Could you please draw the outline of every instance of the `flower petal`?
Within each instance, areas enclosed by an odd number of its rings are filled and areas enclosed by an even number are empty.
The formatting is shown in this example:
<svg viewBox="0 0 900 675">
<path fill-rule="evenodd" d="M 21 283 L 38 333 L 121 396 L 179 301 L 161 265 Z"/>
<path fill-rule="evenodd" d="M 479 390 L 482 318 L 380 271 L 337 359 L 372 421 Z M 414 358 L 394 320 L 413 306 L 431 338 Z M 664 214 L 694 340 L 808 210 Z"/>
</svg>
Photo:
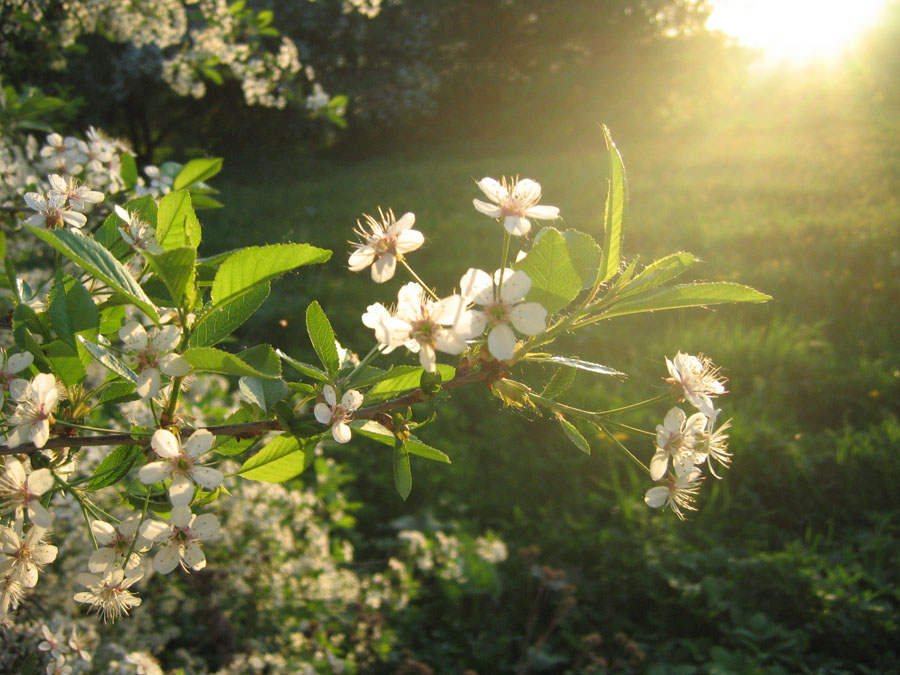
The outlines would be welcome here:
<svg viewBox="0 0 900 675">
<path fill-rule="evenodd" d="M 165 374 L 171 377 L 184 377 L 190 372 L 191 366 L 189 362 L 181 356 L 174 353 L 169 353 L 159 359 L 159 369 Z"/>
<path fill-rule="evenodd" d="M 659 449 L 651 459 L 650 466 L 650 473 L 651 477 L 654 481 L 658 481 L 665 476 L 668 466 L 668 453 Z"/>
<path fill-rule="evenodd" d="M 171 525 L 159 520 L 150 520 L 144 522 L 140 528 L 140 536 L 150 541 L 156 541 L 164 538 L 172 529 Z"/>
<path fill-rule="evenodd" d="M 527 218 L 513 215 L 508 215 L 504 221 L 504 226 L 507 231 L 514 236 L 524 236 L 531 230 L 531 223 Z"/>
<path fill-rule="evenodd" d="M 499 206 L 482 201 L 478 199 L 473 199 L 473 205 L 478 211 L 486 215 L 496 218 L 501 218 L 503 211 Z"/>
<path fill-rule="evenodd" d="M 514 352 L 516 341 L 515 335 L 510 327 L 506 323 L 496 325 L 490 332 L 488 336 L 488 348 L 490 353 L 497 359 L 502 361 L 512 359 Z"/>
<path fill-rule="evenodd" d="M 512 308 L 510 315 L 510 319 L 517 330 L 526 335 L 536 335 L 546 330 L 547 313 L 546 309 L 538 303 L 521 303 Z"/>
<path fill-rule="evenodd" d="M 324 399 L 331 408 L 335 407 L 337 404 L 337 397 L 336 392 L 333 386 L 329 384 L 325 384 L 322 391 Z"/>
<path fill-rule="evenodd" d="M 659 508 L 665 505 L 669 496 L 669 488 L 664 486 L 657 486 L 659 487 L 650 488 L 645 494 L 644 500 L 646 504 L 652 508 Z"/>
<path fill-rule="evenodd" d="M 422 232 L 410 229 L 400 233 L 397 237 L 396 244 L 396 249 L 399 253 L 404 254 L 411 252 L 420 248 L 424 243 L 424 236 Z"/>
<path fill-rule="evenodd" d="M 125 350 L 134 352 L 144 350 L 148 343 L 148 336 L 143 326 L 135 320 L 127 323 L 119 329 L 118 334 L 119 338 L 123 341 Z"/>
<path fill-rule="evenodd" d="M 154 433 L 151 439 L 151 446 L 159 456 L 169 459 L 177 457 L 181 452 L 181 446 L 176 436 L 171 432 L 165 429 L 157 429 Z"/>
<path fill-rule="evenodd" d="M 173 571 L 178 564 L 181 558 L 178 545 L 173 542 L 168 542 L 162 546 L 153 559 L 153 567 L 155 571 L 161 574 L 167 574 Z"/>
<path fill-rule="evenodd" d="M 210 467 L 196 466 L 193 470 L 190 475 L 197 484 L 208 490 L 212 490 L 220 485 L 224 479 L 222 472 Z"/>
<path fill-rule="evenodd" d="M 362 404 L 364 397 L 358 390 L 349 390 L 342 395 L 341 406 L 348 412 L 352 412 L 358 409 Z"/>
<path fill-rule="evenodd" d="M 91 523 L 91 530 L 97 542 L 101 547 L 105 547 L 112 543 L 116 537 L 116 528 L 110 524 L 100 520 L 93 520 Z"/>
<path fill-rule="evenodd" d="M 514 201 L 520 205 L 530 205 L 535 203 L 540 200 L 542 189 L 540 184 L 533 180 L 526 178 L 518 181 L 513 188 L 511 195 Z"/>
<path fill-rule="evenodd" d="M 383 283 L 393 278 L 396 270 L 396 257 L 391 253 L 384 253 L 375 261 L 371 268 L 371 278 L 377 283 Z"/>
<path fill-rule="evenodd" d="M 196 542 L 190 542 L 186 546 L 182 555 L 185 565 L 196 572 L 202 569 L 206 566 L 206 559 L 201 546 Z"/>
<path fill-rule="evenodd" d="M 485 177 L 477 182 L 478 186 L 487 197 L 493 201 L 499 203 L 509 197 L 509 192 L 505 186 L 495 179 L 490 177 Z"/>
<path fill-rule="evenodd" d="M 160 373 L 158 368 L 146 368 L 138 374 L 138 381 L 136 387 L 136 393 L 143 399 L 148 399 L 153 398 L 158 394 L 160 386 Z"/>
<path fill-rule="evenodd" d="M 30 352 L 23 352 L 9 356 L 6 369 L 9 374 L 14 374 L 19 372 L 30 366 L 33 361 L 34 357 Z"/>
<path fill-rule="evenodd" d="M 372 264 L 375 258 L 375 251 L 373 247 L 368 245 L 363 245 L 354 250 L 349 257 L 348 264 L 350 271 L 359 272 Z"/>
<path fill-rule="evenodd" d="M 206 513 L 195 517 L 190 527 L 192 535 L 203 542 L 210 539 L 218 534 L 220 527 L 219 521 L 215 515 Z"/>
<path fill-rule="evenodd" d="M 53 486 L 54 482 L 53 476 L 49 469 L 44 468 L 33 471 L 26 481 L 29 492 L 33 495 L 42 495 Z"/>
<path fill-rule="evenodd" d="M 461 278 L 459 283 L 460 295 L 468 302 L 472 302 L 483 305 L 493 302 L 494 283 L 490 275 L 481 269 L 469 268 Z"/>
<path fill-rule="evenodd" d="M 168 488 L 168 494 L 171 502 L 174 507 L 188 507 L 192 500 L 194 495 L 194 487 L 192 482 L 184 475 L 179 475 L 174 477 Z"/>
<path fill-rule="evenodd" d="M 29 501 L 27 511 L 30 519 L 34 524 L 42 528 L 49 528 L 52 521 L 52 516 L 48 510 L 38 501 Z"/>
<path fill-rule="evenodd" d="M 335 424 L 331 427 L 333 437 L 336 442 L 341 444 L 348 443 L 351 439 L 352 434 L 349 426 L 344 422 L 342 421 Z"/>
<path fill-rule="evenodd" d="M 411 212 L 407 212 L 393 224 L 392 228 L 394 232 L 399 233 L 410 230 L 415 224 L 415 214 Z"/>
<path fill-rule="evenodd" d="M 462 313 L 453 327 L 453 331 L 457 333 L 462 337 L 469 339 L 477 337 L 483 333 L 487 323 L 487 317 L 485 313 L 477 310 L 467 310 Z"/>
<path fill-rule="evenodd" d="M 503 275 L 503 282 L 500 294 L 500 299 L 507 304 L 513 304 L 522 301 L 530 290 L 532 283 L 528 274 L 521 270 L 514 271 L 509 268 L 502 270 L 497 270 L 494 274 L 494 283 L 498 286 L 500 286 L 501 271 Z"/>
<path fill-rule="evenodd" d="M 154 348 L 160 353 L 169 352 L 175 349 L 181 337 L 181 329 L 174 325 L 168 325 L 160 328 L 150 340 Z"/>
<path fill-rule="evenodd" d="M 327 425 L 331 423 L 332 417 L 332 408 L 325 403 L 320 402 L 315 405 L 313 410 L 315 418 L 319 423 Z"/>
<path fill-rule="evenodd" d="M 149 485 L 164 480 L 170 476 L 172 472 L 172 467 L 170 463 L 166 461 L 158 461 L 146 464 L 139 470 L 139 478 L 142 483 Z"/>
<path fill-rule="evenodd" d="M 184 528 L 188 526 L 191 520 L 192 516 L 191 510 L 186 506 L 175 506 L 172 510 L 170 516 L 170 522 L 173 527 L 180 528 Z"/>
<path fill-rule="evenodd" d="M 546 205 L 535 205 L 526 209 L 524 213 L 528 217 L 540 220 L 553 220 L 558 218 L 560 210 L 558 207 Z"/>
<path fill-rule="evenodd" d="M 185 451 L 193 458 L 198 458 L 211 450 L 215 441 L 215 436 L 205 428 L 194 432 L 185 442 L 184 447 Z"/>
</svg>

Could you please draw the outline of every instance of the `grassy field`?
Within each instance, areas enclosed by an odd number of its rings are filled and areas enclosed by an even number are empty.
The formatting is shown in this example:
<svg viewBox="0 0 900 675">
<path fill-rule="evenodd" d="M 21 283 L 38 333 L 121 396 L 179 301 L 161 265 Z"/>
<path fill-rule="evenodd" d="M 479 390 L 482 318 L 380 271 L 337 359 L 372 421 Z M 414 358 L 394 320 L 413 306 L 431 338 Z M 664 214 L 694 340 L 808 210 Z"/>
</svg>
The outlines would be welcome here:
<svg viewBox="0 0 900 675">
<path fill-rule="evenodd" d="M 515 547 L 538 546 L 537 562 L 564 569 L 578 599 L 574 611 L 524 593 L 535 557 L 512 555 L 500 595 L 458 602 L 436 595 L 406 628 L 403 646 L 438 672 L 506 672 L 530 646 L 535 670 L 575 669 L 590 634 L 601 633 L 608 664 L 653 672 L 887 672 L 900 668 L 900 652 L 893 643 L 900 620 L 900 498 L 895 479 L 900 463 L 900 122 L 837 97 L 808 101 L 800 92 L 742 106 L 702 131 L 615 135 L 629 172 L 631 207 L 623 253 L 646 262 L 679 249 L 702 258 L 695 278 L 741 281 L 774 296 L 768 305 L 619 319 L 570 340 L 573 353 L 629 373 L 626 381 L 582 377 L 571 394 L 575 403 L 598 406 L 632 401 L 660 386 L 666 354 L 703 351 L 724 367 L 731 389 L 722 406 L 734 419 L 734 466 L 724 480 L 704 490 L 700 513 L 683 524 L 646 508 L 640 498 L 649 485 L 606 440 L 592 437 L 593 455 L 583 456 L 548 422 L 507 414 L 486 391 L 465 392 L 426 435 L 454 458 L 451 467 L 415 463 L 413 496 L 403 505 L 392 490 L 389 458 L 365 448 L 346 451 L 359 476 L 354 493 L 367 504 L 360 514 L 360 531 L 373 540 L 399 516 L 452 520 L 495 529 Z M 470 206 L 481 176 L 522 175 L 542 182 L 545 203 L 560 206 L 566 225 L 601 235 L 606 161 L 599 128 L 561 142 L 516 140 L 461 147 L 399 148 L 388 156 L 356 160 L 292 155 L 229 159 L 217 183 L 227 209 L 202 215 L 208 252 L 249 244 L 300 240 L 336 250 L 331 263 L 280 282 L 245 338 L 249 345 L 262 339 L 297 355 L 309 349 L 302 318 L 307 302 L 319 298 L 344 345 L 364 353 L 372 339 L 358 319 L 369 302 L 391 302 L 400 281 L 380 286 L 345 269 L 354 219 L 381 206 L 414 213 L 428 243 L 411 261 L 424 279 L 448 291 L 467 267 L 495 268 L 501 254 L 492 223 Z M 649 459 L 653 449 L 642 439 L 622 437 L 641 458 Z M 643 662 L 612 636 L 619 630 L 638 643 Z M 546 641 L 523 628 L 529 615 L 548 630 Z M 663 409 L 634 417 L 633 424 L 652 428 Z"/>
</svg>

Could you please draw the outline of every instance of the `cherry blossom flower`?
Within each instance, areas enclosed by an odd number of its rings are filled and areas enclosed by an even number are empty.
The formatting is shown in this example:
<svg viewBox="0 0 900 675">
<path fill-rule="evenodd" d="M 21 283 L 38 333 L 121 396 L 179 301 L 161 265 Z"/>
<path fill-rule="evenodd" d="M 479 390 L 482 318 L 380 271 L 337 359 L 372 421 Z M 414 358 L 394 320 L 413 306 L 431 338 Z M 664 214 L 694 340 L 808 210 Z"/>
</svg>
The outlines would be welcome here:
<svg viewBox="0 0 900 675">
<path fill-rule="evenodd" d="M 7 442 L 10 447 L 17 447 L 29 442 L 40 448 L 44 446 L 49 438 L 50 426 L 59 396 L 55 378 L 51 374 L 41 373 L 31 380 L 20 394 L 17 408 L 9 419 L 9 423 L 16 427 L 8 437 Z"/>
<path fill-rule="evenodd" d="M 17 398 L 23 394 L 28 384 L 27 380 L 13 376 L 30 366 L 34 358 L 30 352 L 23 352 L 7 356 L 6 350 L 0 348 L 0 408 L 5 401 L 7 391 L 11 394 L 13 398 Z"/>
<path fill-rule="evenodd" d="M 149 334 L 141 324 L 135 321 L 130 321 L 119 330 L 118 335 L 123 341 L 126 354 L 125 361 L 130 365 L 137 366 L 138 380 L 136 391 L 142 399 L 154 398 L 158 394 L 160 387 L 160 372 L 171 377 L 181 377 L 190 373 L 190 364 L 182 357 L 172 352 L 181 340 L 181 331 L 177 326 L 169 325 L 151 330 Z"/>
<path fill-rule="evenodd" d="M 364 397 L 359 391 L 349 390 L 345 392 L 338 403 L 336 390 L 330 384 L 325 384 L 323 388 L 324 403 L 317 403 L 314 408 L 314 415 L 317 421 L 323 424 L 331 426 L 332 434 L 335 441 L 339 443 L 348 443 L 351 439 L 351 431 L 347 421 L 352 418 L 352 413 L 360 407 Z"/>
<path fill-rule="evenodd" d="M 40 503 L 40 497 L 53 486 L 54 480 L 50 470 L 46 468 L 39 469 L 26 476 L 25 466 L 17 459 L 10 458 L 6 460 L 5 473 L 0 478 L 0 513 L 14 513 L 18 518 L 23 512 L 27 513 L 30 520 L 41 527 L 46 528 L 50 526 L 52 517 L 48 510 Z"/>
<path fill-rule="evenodd" d="M 467 303 L 482 304 L 483 310 L 471 310 L 464 313 L 455 328 L 467 338 L 476 337 L 489 327 L 488 350 L 498 361 L 513 359 L 516 340 L 512 327 L 526 335 L 536 335 L 546 329 L 547 311 L 538 303 L 523 301 L 531 287 L 531 279 L 524 271 L 507 269 L 497 270 L 492 278 L 487 272 L 470 268 L 460 280 L 460 293 Z"/>
<path fill-rule="evenodd" d="M 143 577 L 143 570 L 139 568 L 127 572 L 120 568 L 113 568 L 101 575 L 82 573 L 76 577 L 76 581 L 89 590 L 74 594 L 74 601 L 87 604 L 99 613 L 105 623 L 116 621 L 124 615 L 128 615 L 131 609 L 141 604 L 141 599 L 128 589 Z"/>
<path fill-rule="evenodd" d="M 396 221 L 393 212 L 389 209 L 386 214 L 379 209 L 380 222 L 371 216 L 364 214 L 365 224 L 357 221 L 358 227 L 355 232 L 361 239 L 349 258 L 348 264 L 351 271 L 358 272 L 371 265 L 371 277 L 377 283 L 383 283 L 393 278 L 398 260 L 403 260 L 403 255 L 421 247 L 425 241 L 422 233 L 412 228 L 415 223 L 415 215 L 408 212 Z"/>
<path fill-rule="evenodd" d="M 400 321 L 385 307 L 380 303 L 376 303 L 367 307 L 367 312 L 362 315 L 362 321 L 364 325 L 374 330 L 376 340 L 383 346 L 382 353 L 387 354 L 402 345 L 414 353 L 419 352 L 419 343 L 412 339 L 402 342 L 399 337 L 409 329 Z"/>
<path fill-rule="evenodd" d="M 700 470 L 695 467 L 681 475 L 669 475 L 665 480 L 665 485 L 650 488 L 645 494 L 645 503 L 652 508 L 659 508 L 668 506 L 680 520 L 686 519 L 682 510 L 696 510 L 694 503 L 694 497 L 698 492 L 703 478 Z"/>
<path fill-rule="evenodd" d="M 715 471 L 712 462 L 713 458 L 725 468 L 730 466 L 732 455 L 728 450 L 728 434 L 726 433 L 731 426 L 731 420 L 726 421 L 717 429 L 713 430 L 716 418 L 713 417 L 708 419 L 708 431 L 703 435 L 700 448 L 707 459 L 710 472 L 715 478 L 722 478 Z M 717 414 L 721 412 L 717 410 Z"/>
<path fill-rule="evenodd" d="M 665 416 L 663 424 L 656 426 L 656 442 L 657 450 L 650 462 L 650 473 L 653 480 L 658 481 L 666 474 L 670 458 L 677 474 L 681 476 L 707 457 L 704 453 L 700 459 L 696 451 L 698 443 L 707 423 L 707 417 L 698 411 L 689 418 L 680 408 L 672 407 Z"/>
<path fill-rule="evenodd" d="M 468 326 L 469 320 L 465 315 L 465 300 L 457 294 L 437 301 L 429 299 L 421 285 L 411 281 L 399 289 L 397 310 L 395 317 L 398 322 L 393 333 L 398 344 L 403 344 L 413 340 L 418 343 L 420 363 L 427 372 L 436 372 L 436 350 L 452 354 L 459 354 L 466 349 L 466 340 L 459 332 L 445 326 L 453 326 L 459 322 Z"/>
<path fill-rule="evenodd" d="M 53 174 L 47 177 L 52 187 L 48 194 L 53 195 L 59 194 L 63 196 L 74 210 L 79 211 L 84 211 L 87 205 L 101 203 L 104 199 L 104 195 L 102 192 L 93 190 L 88 186 L 84 184 L 79 185 L 77 181 L 74 177 L 64 178 L 58 174 Z"/>
<path fill-rule="evenodd" d="M 74 210 L 68 209 L 66 196 L 57 192 L 52 191 L 46 195 L 36 192 L 27 192 L 24 197 L 26 204 L 37 213 L 24 221 L 29 225 L 39 228 L 53 229 L 62 228 L 67 225 L 80 230 L 86 223 L 86 216 Z"/>
<path fill-rule="evenodd" d="M 44 565 L 48 564 L 56 559 L 58 551 L 57 547 L 44 543 L 46 529 L 36 524 L 32 525 L 27 534 L 23 536 L 22 523 L 19 519 L 13 527 L 6 527 L 0 528 L 0 545 L 2 545 L 2 557 L 0 557 L 0 577 L 9 575 L 12 580 L 18 582 L 25 588 L 33 588 L 37 583 L 39 573 Z"/>
<path fill-rule="evenodd" d="M 199 430 L 193 433 L 183 445 L 173 433 L 164 429 L 156 430 L 151 439 L 151 446 L 162 459 L 145 465 L 140 469 L 139 478 L 144 484 L 151 484 L 172 477 L 168 490 L 170 500 L 175 507 L 187 507 L 192 500 L 194 492 L 192 481 L 209 491 L 221 484 L 224 477 L 220 471 L 199 464 L 199 458 L 211 449 L 215 440 L 214 435 L 206 430 Z"/>
<path fill-rule="evenodd" d="M 141 513 L 135 513 L 121 521 L 116 528 L 104 521 L 97 520 L 91 521 L 91 530 L 99 548 L 92 553 L 88 562 L 89 571 L 96 574 L 103 572 L 112 566 L 122 567 L 128 570 L 139 567 L 141 560 L 140 554 L 149 550 L 151 542 L 139 536 L 137 532 L 141 517 Z M 127 565 L 124 558 L 131 552 Z"/>
<path fill-rule="evenodd" d="M 38 650 L 48 652 L 54 659 L 68 652 L 68 646 L 61 632 L 55 633 L 45 624 L 41 624 L 41 632 L 44 640 L 38 644 Z"/>
<path fill-rule="evenodd" d="M 118 228 L 123 240 L 134 249 L 143 250 L 155 255 L 161 254 L 164 250 L 157 240 L 155 229 L 136 212 L 132 213 L 118 205 L 114 205 L 114 209 L 117 216 L 126 223 Z"/>
<path fill-rule="evenodd" d="M 20 582 L 15 580 L 8 574 L 6 575 L 0 575 L 0 627 L 3 626 L 10 611 L 14 611 L 18 606 L 24 594 L 24 588 Z"/>
<path fill-rule="evenodd" d="M 509 183 L 505 177 L 499 182 L 492 178 L 486 177 L 477 182 L 480 189 L 493 203 L 489 203 L 476 199 L 472 200 L 475 208 L 480 212 L 503 221 L 504 228 L 513 236 L 524 236 L 531 230 L 530 218 L 541 220 L 553 220 L 559 218 L 559 207 L 537 204 L 541 197 L 541 185 L 530 179 L 524 179 Z"/>
<path fill-rule="evenodd" d="M 214 514 L 194 515 L 187 506 L 177 506 L 172 509 L 169 523 L 158 521 L 145 522 L 141 530 L 142 536 L 155 542 L 160 545 L 160 550 L 154 555 L 153 568 L 161 574 L 167 574 L 172 571 L 180 564 L 185 571 L 193 570 L 198 571 L 206 566 L 206 560 L 200 542 L 213 538 L 219 531 L 219 522 Z"/>
<path fill-rule="evenodd" d="M 87 644 L 77 633 L 77 628 L 73 625 L 71 636 L 68 641 L 68 645 L 71 650 L 78 655 L 80 659 L 89 662 L 92 660 L 92 655 L 86 650 Z"/>
<path fill-rule="evenodd" d="M 678 389 L 682 397 L 707 416 L 713 418 L 717 415 L 711 399 L 726 392 L 724 385 L 725 380 L 719 377 L 719 368 L 713 365 L 711 360 L 703 355 L 695 356 L 678 352 L 673 360 L 666 359 L 667 368 L 671 377 L 665 379 Z"/>
</svg>

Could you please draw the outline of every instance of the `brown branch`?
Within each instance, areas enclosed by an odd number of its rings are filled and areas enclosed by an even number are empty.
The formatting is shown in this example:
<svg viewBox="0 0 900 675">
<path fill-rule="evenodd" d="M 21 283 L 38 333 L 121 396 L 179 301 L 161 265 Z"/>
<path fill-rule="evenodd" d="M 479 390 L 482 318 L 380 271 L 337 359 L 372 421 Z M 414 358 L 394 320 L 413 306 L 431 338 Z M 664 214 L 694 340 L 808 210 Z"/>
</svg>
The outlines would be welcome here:
<svg viewBox="0 0 900 675">
<path fill-rule="evenodd" d="M 31 443 L 12 448 L 0 444 L 0 455 L 31 454 L 39 450 L 76 447 L 129 445 L 149 445 L 150 439 L 146 437 L 136 437 L 128 432 L 91 436 L 62 436 L 49 439 L 42 448 L 37 448 Z M 353 418 L 362 419 L 382 419 L 390 411 L 422 402 L 433 397 L 420 389 L 416 389 L 404 396 L 356 411 Z M 285 430 L 277 420 L 263 420 L 255 422 L 205 427 L 204 429 L 217 436 L 252 437 L 261 435 L 270 431 Z M 447 391 L 469 384 L 496 380 L 498 376 L 494 371 L 482 369 L 459 376 L 441 385 L 441 391 Z M 181 432 L 182 437 L 188 437 L 200 429 L 185 428 Z"/>
</svg>

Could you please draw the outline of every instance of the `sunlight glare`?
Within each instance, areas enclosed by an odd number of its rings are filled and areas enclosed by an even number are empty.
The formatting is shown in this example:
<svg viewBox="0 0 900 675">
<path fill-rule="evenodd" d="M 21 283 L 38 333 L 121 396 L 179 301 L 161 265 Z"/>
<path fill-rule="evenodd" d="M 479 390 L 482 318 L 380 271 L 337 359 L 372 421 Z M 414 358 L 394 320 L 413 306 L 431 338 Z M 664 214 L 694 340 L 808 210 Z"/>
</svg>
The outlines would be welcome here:
<svg viewBox="0 0 900 675">
<path fill-rule="evenodd" d="M 767 60 L 799 62 L 835 60 L 868 29 L 876 24 L 884 8 L 885 0 L 860 0 L 850 3 L 843 0 L 712 0 L 713 9 L 706 28 L 721 31 L 737 39 L 742 46 L 761 49 Z"/>
</svg>

